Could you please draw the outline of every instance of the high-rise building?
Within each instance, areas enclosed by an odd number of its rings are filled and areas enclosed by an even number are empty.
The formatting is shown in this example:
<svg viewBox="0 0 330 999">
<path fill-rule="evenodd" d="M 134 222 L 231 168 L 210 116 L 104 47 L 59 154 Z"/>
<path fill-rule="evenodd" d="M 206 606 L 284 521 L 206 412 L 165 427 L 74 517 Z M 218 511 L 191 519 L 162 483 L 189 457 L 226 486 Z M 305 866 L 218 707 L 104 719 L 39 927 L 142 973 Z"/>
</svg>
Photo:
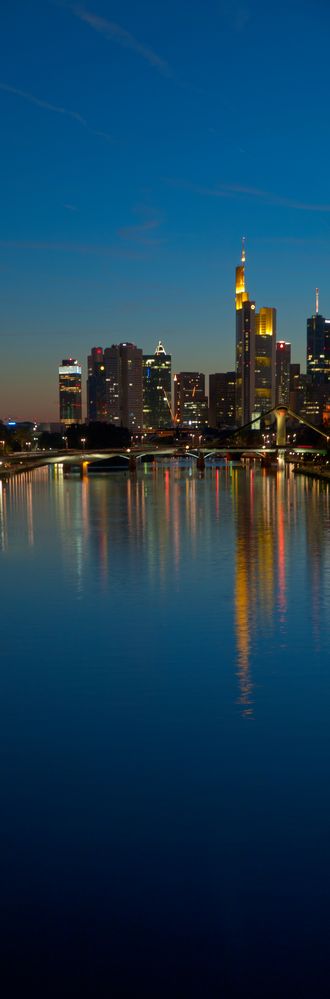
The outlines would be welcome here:
<svg viewBox="0 0 330 999">
<path fill-rule="evenodd" d="M 208 400 L 205 394 L 205 378 L 204 374 L 196 372 L 181 372 L 174 375 L 174 404 L 175 420 L 179 425 L 189 427 L 196 428 L 207 425 L 208 420 Z"/>
<path fill-rule="evenodd" d="M 88 358 L 87 399 L 87 418 L 89 422 L 107 421 L 107 407 L 106 392 L 105 365 L 103 349 L 100 347 L 93 347 Z"/>
<path fill-rule="evenodd" d="M 209 425 L 214 428 L 225 426 L 231 426 L 235 424 L 235 405 L 236 375 L 234 371 L 228 371 L 230 372 L 210 374 L 209 379 Z"/>
<path fill-rule="evenodd" d="M 100 347 L 93 348 L 88 359 L 87 402 L 88 408 L 88 420 L 107 422 L 122 426 L 134 432 L 142 430 L 143 424 L 142 358 L 142 350 L 131 343 L 124 343 L 104 349 Z"/>
<path fill-rule="evenodd" d="M 114 345 L 104 350 L 105 380 L 106 406 L 108 423 L 120 426 L 121 422 L 120 397 L 121 383 L 121 366 L 120 349 L 118 345 Z"/>
<path fill-rule="evenodd" d="M 140 432 L 143 428 L 143 390 L 142 349 L 138 348 L 133 343 L 123 343 L 119 345 L 120 361 L 120 407 L 121 425 L 127 428 L 132 432 Z"/>
<path fill-rule="evenodd" d="M 316 304 L 315 313 L 307 319 L 307 374 L 310 385 L 322 385 L 330 380 L 330 320 L 325 319 L 319 312 L 319 292 L 316 288 Z"/>
<path fill-rule="evenodd" d="M 172 420 L 171 409 L 171 355 L 167 354 L 160 340 L 154 354 L 144 355 L 143 360 L 143 424 L 145 429 L 162 428 L 169 426 Z"/>
<path fill-rule="evenodd" d="M 236 269 L 236 422 L 238 426 L 243 426 L 275 407 L 276 379 L 276 309 L 263 306 L 257 314 L 255 302 L 250 300 L 245 287 L 245 247 L 243 239 L 241 262 Z"/>
<path fill-rule="evenodd" d="M 251 420 L 254 406 L 255 386 L 255 302 L 250 301 L 248 293 L 245 288 L 245 247 L 243 239 L 241 263 L 236 269 L 236 408 L 236 421 L 239 426 L 243 426 Z"/>
<path fill-rule="evenodd" d="M 278 341 L 276 345 L 276 405 L 281 404 L 289 408 L 290 390 L 290 376 L 291 354 L 291 344 L 284 341 Z"/>
<path fill-rule="evenodd" d="M 59 399 L 60 419 L 61 423 L 69 425 L 72 424 L 80 423 L 82 419 L 82 396 L 81 373 L 81 367 L 74 358 L 62 359 L 62 363 L 59 367 Z"/>
<path fill-rule="evenodd" d="M 254 410 L 255 414 L 265 414 L 275 406 L 276 384 L 276 309 L 263 306 L 255 316 L 255 359 Z"/>
<path fill-rule="evenodd" d="M 300 363 L 292 363 L 290 366 L 290 384 L 289 403 L 289 407 L 295 414 L 300 415 L 304 406 L 306 397 L 306 387 L 307 377 L 305 374 L 301 374 L 300 369 Z"/>
</svg>

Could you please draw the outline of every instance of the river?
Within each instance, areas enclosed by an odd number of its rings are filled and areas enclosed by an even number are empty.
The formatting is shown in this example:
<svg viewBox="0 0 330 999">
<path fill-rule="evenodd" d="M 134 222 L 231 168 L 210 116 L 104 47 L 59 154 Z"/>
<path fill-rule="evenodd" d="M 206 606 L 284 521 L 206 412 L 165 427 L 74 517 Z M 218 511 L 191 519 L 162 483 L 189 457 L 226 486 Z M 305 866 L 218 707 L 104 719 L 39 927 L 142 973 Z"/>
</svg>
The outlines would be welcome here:
<svg viewBox="0 0 330 999">
<path fill-rule="evenodd" d="M 17 990 L 50 996 L 312 996 L 329 996 L 330 850 L 330 612 L 330 486 L 288 473 L 228 468 L 208 470 L 204 475 L 172 465 L 146 466 L 133 478 L 120 473 L 88 480 L 63 479 L 62 470 L 43 468 L 0 484 L 1 676 L 0 692 L 1 802 L 0 844 L 2 968 L 10 983 L 6 998 Z"/>
</svg>

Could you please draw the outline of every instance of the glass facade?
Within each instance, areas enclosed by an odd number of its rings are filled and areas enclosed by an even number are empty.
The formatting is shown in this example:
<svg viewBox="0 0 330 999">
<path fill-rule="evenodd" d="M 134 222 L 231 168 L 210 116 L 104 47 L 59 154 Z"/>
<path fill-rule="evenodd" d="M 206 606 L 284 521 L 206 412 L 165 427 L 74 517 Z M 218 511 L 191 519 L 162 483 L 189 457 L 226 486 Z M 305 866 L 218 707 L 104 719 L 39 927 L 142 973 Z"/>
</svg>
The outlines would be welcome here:
<svg viewBox="0 0 330 999">
<path fill-rule="evenodd" d="M 62 364 L 59 367 L 59 398 L 60 422 L 67 425 L 80 423 L 82 419 L 82 399 L 81 376 L 81 367 L 76 360 L 70 358 L 62 360 Z"/>
<path fill-rule="evenodd" d="M 254 409 L 256 413 L 264 414 L 275 406 L 276 388 L 276 309 L 268 307 L 262 307 L 255 317 L 255 346 Z"/>
<path fill-rule="evenodd" d="M 322 315 L 317 313 L 307 319 L 307 374 L 312 384 L 317 385 L 322 385 L 330 380 L 330 320 L 325 319 Z"/>
<path fill-rule="evenodd" d="M 174 375 L 174 398 L 175 422 L 182 426 L 196 428 L 207 425 L 208 421 L 208 400 L 205 394 L 205 378 L 204 374 L 196 372 L 181 372 Z"/>
<path fill-rule="evenodd" d="M 100 347 L 93 347 L 88 358 L 87 399 L 87 418 L 89 422 L 102 422 L 107 420 L 106 388 L 105 371 L 105 363 L 103 349 Z"/>
<path fill-rule="evenodd" d="M 160 340 L 155 353 L 143 356 L 143 424 L 145 429 L 153 429 L 170 427 L 172 421 L 171 390 L 171 355 L 167 354 Z"/>
<path fill-rule="evenodd" d="M 216 428 L 223 426 L 231 426 L 235 424 L 235 403 L 236 381 L 236 375 L 234 371 L 228 371 L 230 372 L 210 374 L 209 379 L 209 426 Z"/>
<path fill-rule="evenodd" d="M 291 353 L 291 344 L 284 341 L 279 341 L 276 345 L 276 403 L 277 405 L 281 404 L 289 408 L 290 390 L 290 375 Z"/>
</svg>

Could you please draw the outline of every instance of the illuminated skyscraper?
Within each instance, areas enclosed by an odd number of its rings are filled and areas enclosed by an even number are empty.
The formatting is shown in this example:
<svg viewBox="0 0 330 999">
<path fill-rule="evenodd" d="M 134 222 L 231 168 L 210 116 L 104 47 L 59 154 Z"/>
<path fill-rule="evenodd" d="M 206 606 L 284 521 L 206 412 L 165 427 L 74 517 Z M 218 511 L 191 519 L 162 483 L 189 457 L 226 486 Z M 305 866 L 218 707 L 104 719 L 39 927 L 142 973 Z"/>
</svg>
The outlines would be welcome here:
<svg viewBox="0 0 330 999">
<path fill-rule="evenodd" d="M 87 418 L 89 422 L 107 421 L 106 383 L 105 378 L 105 365 L 103 349 L 100 347 L 93 347 L 88 358 L 87 399 Z"/>
<path fill-rule="evenodd" d="M 204 374 L 196 372 L 181 372 L 174 375 L 174 403 L 175 419 L 178 425 L 195 428 L 206 425 L 208 421 L 208 400 L 205 394 L 205 378 Z"/>
<path fill-rule="evenodd" d="M 291 344 L 280 340 L 276 345 L 276 405 L 281 404 L 288 407 L 289 405 L 290 391 L 290 375 L 291 353 Z"/>
<path fill-rule="evenodd" d="M 115 425 L 120 426 L 121 422 L 120 401 L 121 369 L 120 349 L 118 345 L 114 345 L 104 350 L 105 380 L 106 404 L 107 418 L 110 423 Z"/>
<path fill-rule="evenodd" d="M 80 423 L 82 419 L 82 397 L 81 374 L 81 367 L 75 359 L 71 358 L 61 360 L 63 364 L 59 366 L 59 396 L 60 418 L 61 423 L 68 425 L 73 424 Z"/>
<path fill-rule="evenodd" d="M 316 288 L 316 304 L 315 313 L 307 319 L 307 374 L 310 384 L 314 385 L 322 385 L 326 383 L 330 380 L 330 320 L 325 319 L 319 312 L 319 292 Z"/>
<path fill-rule="evenodd" d="M 119 345 L 120 361 L 120 407 L 121 425 L 127 428 L 132 432 L 140 432 L 143 428 L 143 396 L 142 349 L 138 348 L 133 343 L 123 343 Z"/>
<path fill-rule="evenodd" d="M 255 384 L 255 302 L 249 300 L 249 295 L 245 288 L 245 248 L 243 239 L 241 263 L 236 269 L 236 422 L 238 426 L 243 426 L 251 420 L 254 406 Z"/>
<path fill-rule="evenodd" d="M 235 422 L 235 400 L 236 376 L 234 371 L 228 371 L 230 372 L 210 374 L 209 379 L 209 425 L 214 428 L 224 426 L 232 426 Z"/>
<path fill-rule="evenodd" d="M 263 306 L 255 316 L 255 367 L 254 390 L 254 410 L 256 415 L 265 413 L 275 407 L 276 389 L 276 309 Z"/>
<path fill-rule="evenodd" d="M 88 359 L 88 377 L 87 386 L 88 420 L 107 422 L 125 427 L 131 431 L 141 431 L 143 423 L 142 364 L 142 350 L 131 343 L 116 344 L 104 350 L 100 347 L 93 348 Z"/>
<path fill-rule="evenodd" d="M 145 355 L 143 358 L 143 424 L 146 429 L 168 427 L 171 423 L 171 355 L 167 354 L 160 340 L 154 354 Z"/>
<path fill-rule="evenodd" d="M 290 383 L 289 406 L 292 411 L 298 415 L 300 414 L 304 406 L 306 397 L 306 383 L 307 377 L 305 374 L 301 374 L 300 369 L 300 363 L 290 364 Z"/>
</svg>

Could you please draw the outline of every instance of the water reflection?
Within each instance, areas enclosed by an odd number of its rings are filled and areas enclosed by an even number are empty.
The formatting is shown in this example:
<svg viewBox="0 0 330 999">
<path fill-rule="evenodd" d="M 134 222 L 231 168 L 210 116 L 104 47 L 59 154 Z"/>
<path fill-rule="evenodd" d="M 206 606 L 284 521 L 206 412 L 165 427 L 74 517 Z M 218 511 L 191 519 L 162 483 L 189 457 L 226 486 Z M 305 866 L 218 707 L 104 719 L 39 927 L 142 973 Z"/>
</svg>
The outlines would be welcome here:
<svg viewBox="0 0 330 999">
<path fill-rule="evenodd" d="M 209 599 L 227 600 L 225 627 L 231 627 L 236 648 L 235 665 L 239 691 L 238 701 L 243 715 L 253 716 L 255 697 L 254 662 L 260 635 L 271 641 L 274 634 L 280 635 L 281 648 L 286 649 L 291 619 L 287 601 L 292 600 L 293 582 L 299 591 L 299 566 L 308 567 L 303 598 L 310 601 L 314 644 L 319 649 L 325 611 L 325 601 L 330 595 L 330 559 L 329 536 L 330 490 L 321 483 L 294 477 L 286 470 L 272 474 L 253 469 L 208 469 L 203 480 L 194 470 L 147 465 L 134 478 L 125 475 L 79 480 L 64 479 L 62 467 L 44 468 L 18 476 L 7 483 L 0 482 L 0 551 L 27 550 L 38 560 L 41 552 L 49 561 L 60 560 L 73 597 L 80 600 L 94 589 L 108 595 L 121 577 L 127 590 L 127 599 L 143 601 L 146 595 L 160 593 L 163 602 L 171 604 L 173 593 L 184 599 L 185 588 L 199 602 L 207 622 Z"/>
<path fill-rule="evenodd" d="M 258 633 L 266 631 L 271 639 L 277 607 L 279 611 L 279 620 L 284 635 L 286 618 L 286 531 L 290 524 L 290 498 L 291 482 L 282 471 L 277 474 L 259 473 L 252 468 L 247 472 L 249 488 L 240 471 L 235 475 L 233 492 L 236 528 L 236 566 L 235 599 L 237 657 L 237 670 L 240 693 L 239 700 L 245 715 L 251 716 L 253 711 L 253 685 L 251 677 L 251 662 Z"/>
</svg>

